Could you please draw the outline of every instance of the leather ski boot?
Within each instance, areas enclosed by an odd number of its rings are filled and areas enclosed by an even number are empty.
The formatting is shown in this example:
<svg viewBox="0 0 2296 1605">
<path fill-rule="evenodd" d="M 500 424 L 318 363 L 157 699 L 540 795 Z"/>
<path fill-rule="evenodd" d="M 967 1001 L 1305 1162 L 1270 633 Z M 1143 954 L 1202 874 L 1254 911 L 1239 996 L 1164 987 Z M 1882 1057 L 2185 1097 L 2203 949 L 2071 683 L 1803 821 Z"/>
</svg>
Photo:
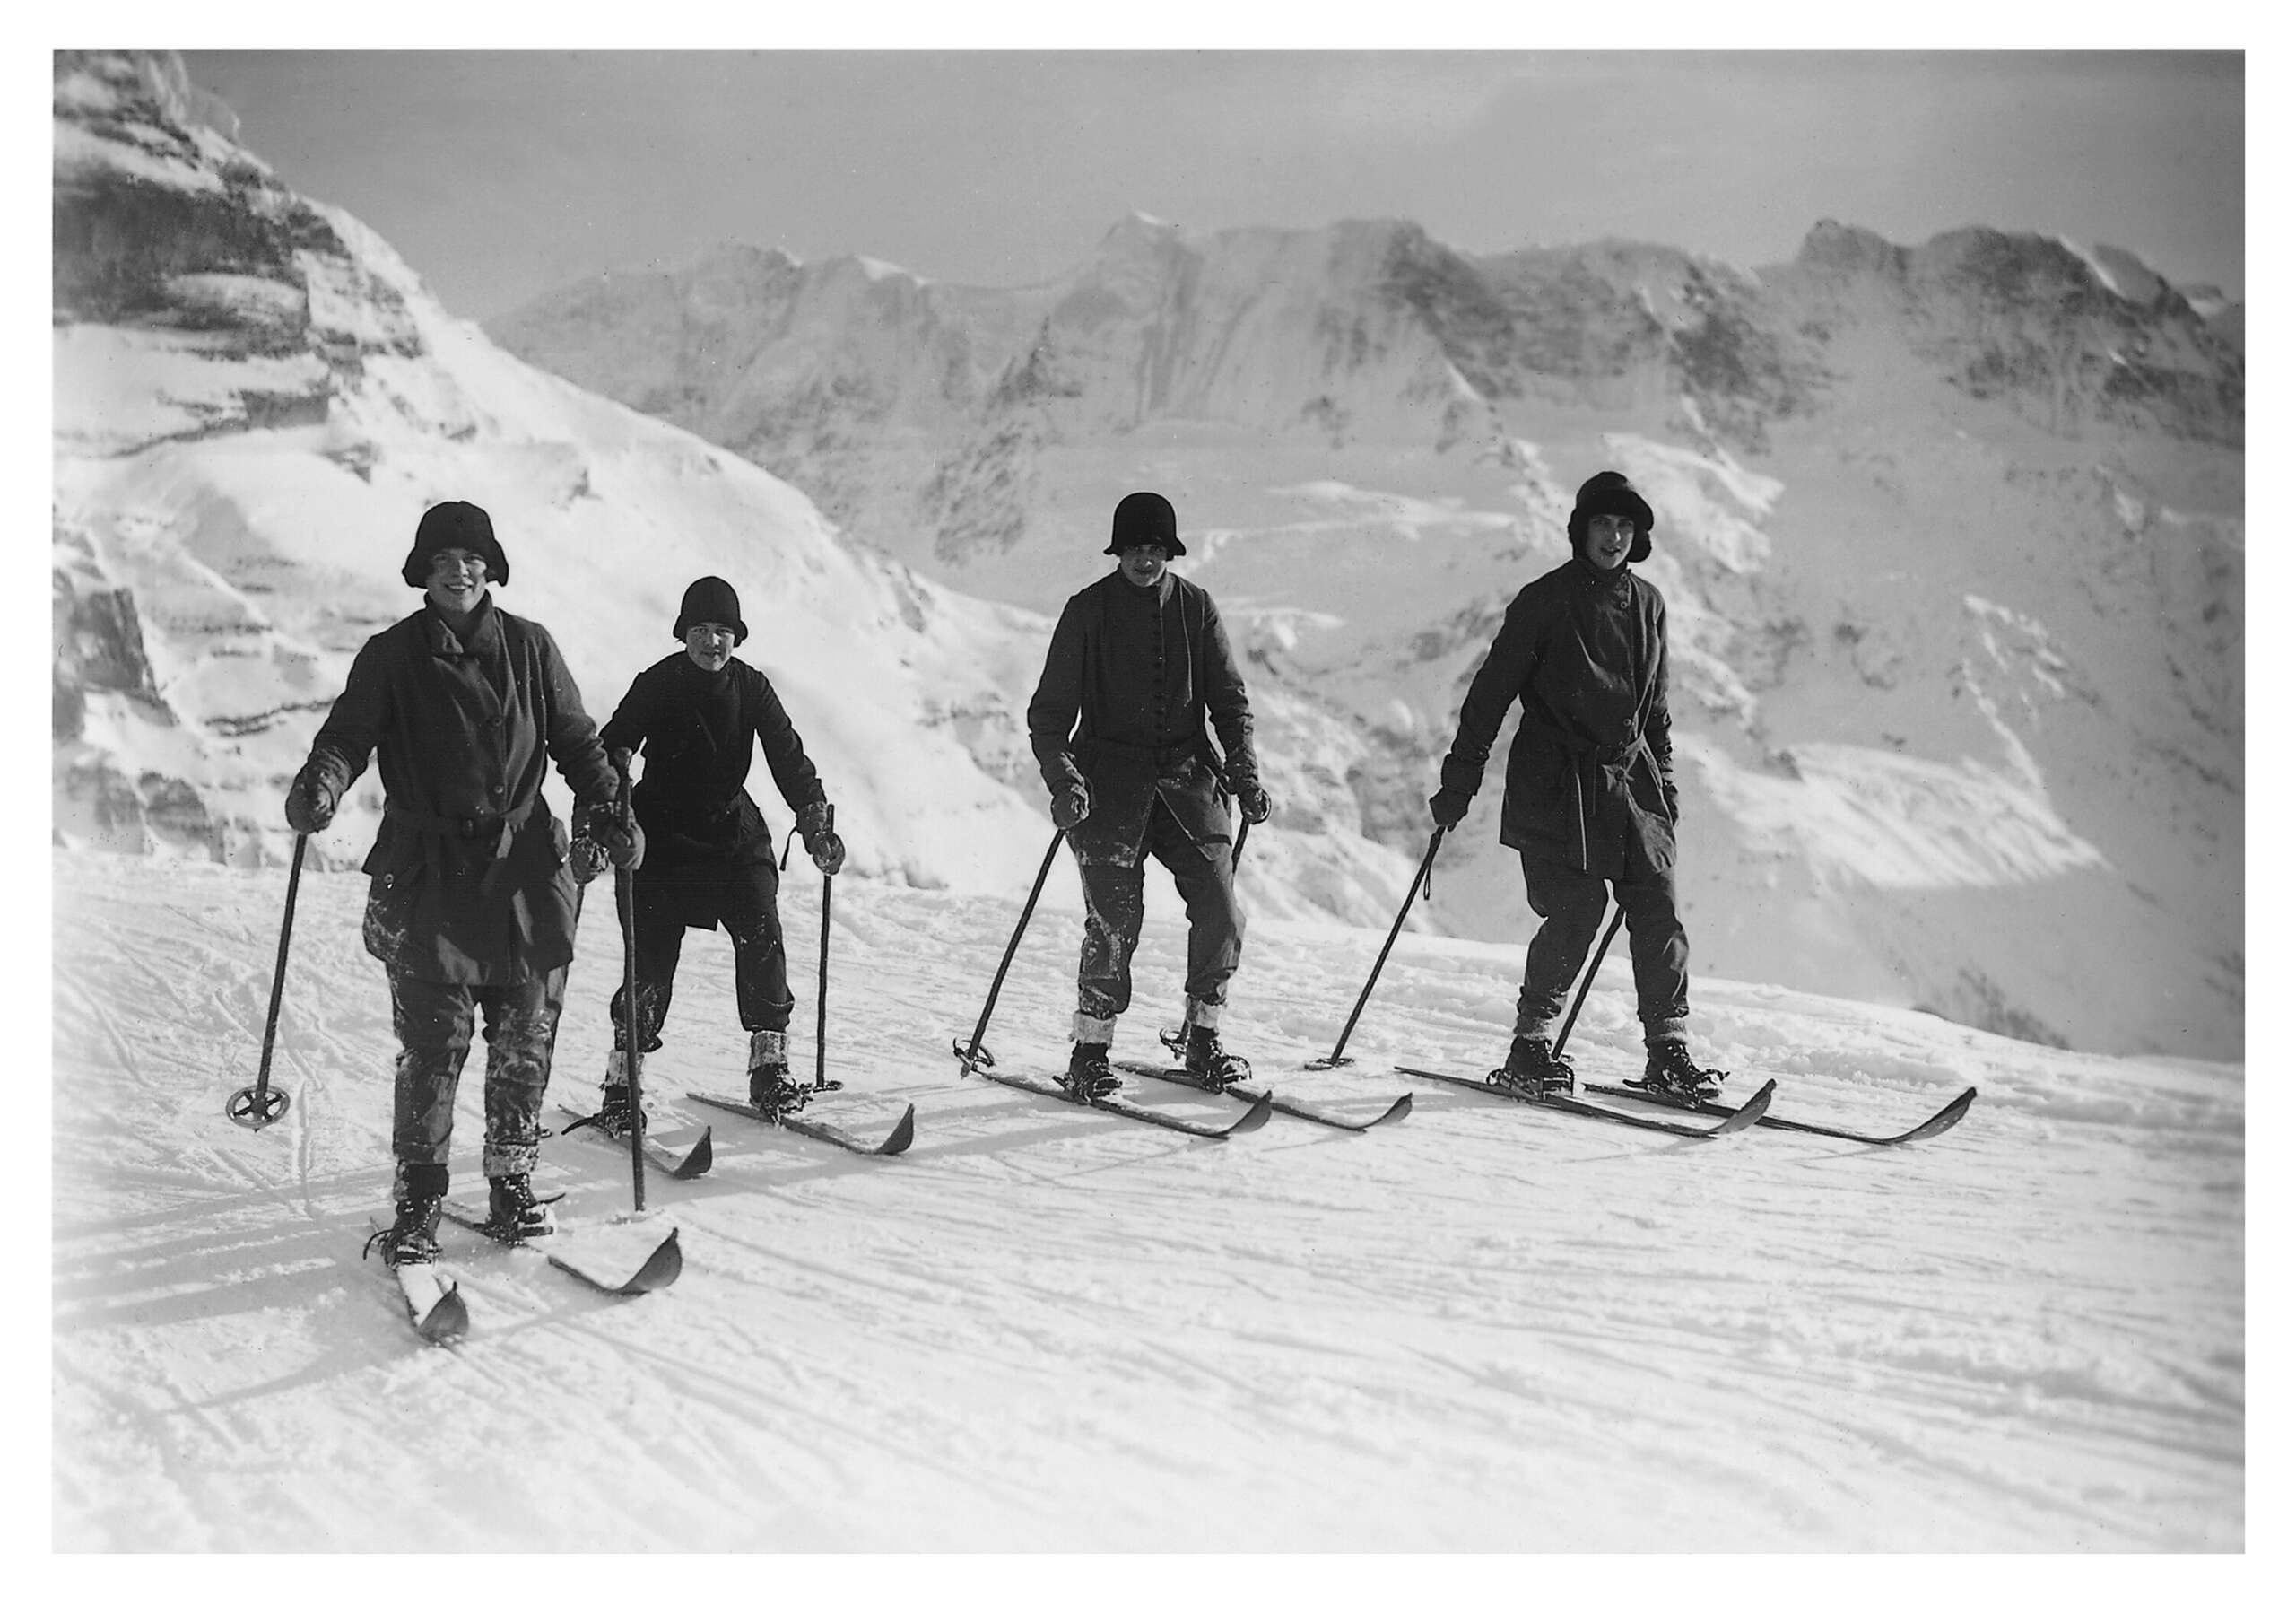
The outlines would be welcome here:
<svg viewBox="0 0 2296 1605">
<path fill-rule="evenodd" d="M 392 1267 L 433 1263 L 440 1253 L 436 1234 L 448 1186 L 448 1170 L 444 1164 L 402 1165 L 396 1191 L 395 1224 L 372 1234 L 362 1251 L 362 1258 L 378 1250 L 385 1263 Z"/>
<path fill-rule="evenodd" d="M 523 1173 L 489 1178 L 490 1208 L 486 1228 L 489 1234 L 507 1243 L 553 1234 L 557 1225 L 548 1201 L 535 1199 L 529 1174 Z"/>
<path fill-rule="evenodd" d="M 1249 1077 L 1249 1060 L 1224 1051 L 1216 1025 L 1187 1021 L 1176 1033 L 1160 1034 L 1160 1039 L 1182 1060 L 1181 1070 L 1189 1080 L 1209 1091 L 1222 1091 Z"/>
<path fill-rule="evenodd" d="M 630 1134 L 633 1121 L 641 1131 L 644 1127 L 644 1111 L 633 1105 L 631 1096 L 629 1069 L 622 1049 L 610 1050 L 606 1080 L 603 1083 L 600 1107 L 592 1122 L 613 1137 L 625 1138 Z M 643 1054 L 638 1056 L 638 1062 L 642 1067 Z"/>
<path fill-rule="evenodd" d="M 1074 1044 L 1067 1070 L 1060 1077 L 1061 1084 L 1077 1102 L 1089 1102 L 1120 1090 L 1123 1082 L 1109 1066 L 1109 1043 L 1079 1042 Z"/>
<path fill-rule="evenodd" d="M 809 1091 L 795 1083 L 788 1074 L 786 1032 L 761 1030 L 751 1034 L 748 1093 L 750 1103 L 772 1120 L 795 1112 L 805 1103 Z"/>
<path fill-rule="evenodd" d="M 1726 1073 L 1702 1069 L 1692 1060 L 1687 1041 L 1673 1039 L 1648 1044 L 1645 1076 L 1639 1085 L 1645 1090 L 1693 1106 L 1717 1098 Z"/>
<path fill-rule="evenodd" d="M 1492 1086 L 1535 1096 L 1570 1094 L 1575 1090 L 1575 1076 L 1570 1060 L 1554 1053 L 1552 1042 L 1544 1037 L 1515 1036 L 1506 1061 L 1487 1078 Z"/>
</svg>

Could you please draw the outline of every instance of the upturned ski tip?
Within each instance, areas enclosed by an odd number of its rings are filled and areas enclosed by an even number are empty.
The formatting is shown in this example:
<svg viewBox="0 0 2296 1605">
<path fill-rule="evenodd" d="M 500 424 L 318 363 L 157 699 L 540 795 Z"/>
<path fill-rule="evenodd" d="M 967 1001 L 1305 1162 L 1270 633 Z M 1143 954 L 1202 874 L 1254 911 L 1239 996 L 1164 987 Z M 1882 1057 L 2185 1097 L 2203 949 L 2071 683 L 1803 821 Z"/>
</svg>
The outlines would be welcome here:
<svg viewBox="0 0 2296 1605">
<path fill-rule="evenodd" d="M 445 1289 L 427 1313 L 415 1322 L 415 1331 L 429 1343 L 439 1344 L 459 1339 L 468 1333 L 470 1323 L 469 1313 L 457 1285 L 449 1280 L 445 1282 Z"/>
<path fill-rule="evenodd" d="M 1256 1130 L 1267 1123 L 1273 1113 L 1274 1095 L 1273 1092 L 1263 1092 L 1237 1122 L 1227 1129 L 1226 1134 L 1231 1136 Z"/>
<path fill-rule="evenodd" d="M 1766 1113 L 1775 1092 L 1777 1082 L 1772 1078 L 1766 1081 L 1744 1104 L 1712 1130 L 1710 1135 L 1720 1136 L 1739 1132 L 1759 1122 Z"/>
</svg>

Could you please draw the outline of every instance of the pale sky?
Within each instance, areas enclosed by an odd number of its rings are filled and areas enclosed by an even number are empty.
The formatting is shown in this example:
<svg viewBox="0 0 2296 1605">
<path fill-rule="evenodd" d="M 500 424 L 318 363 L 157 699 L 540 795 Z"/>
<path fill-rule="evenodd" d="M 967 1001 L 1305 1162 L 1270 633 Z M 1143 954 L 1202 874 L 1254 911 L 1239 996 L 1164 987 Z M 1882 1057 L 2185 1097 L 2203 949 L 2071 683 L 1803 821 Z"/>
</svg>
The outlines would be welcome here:
<svg viewBox="0 0 2296 1605">
<path fill-rule="evenodd" d="M 2207 283 L 2243 297 L 2245 63 L 2239 53 L 1015 52 L 187 52 L 192 77 L 239 113 L 241 140 L 303 194 L 344 206 L 389 240 L 453 312 L 491 318 L 546 290 L 613 267 L 681 266 L 719 240 L 780 247 L 804 260 L 860 253 L 947 283 L 1009 286 L 1048 279 L 1083 260 L 1113 224 L 1140 210 L 1197 232 L 1254 224 L 1317 228 L 1345 218 L 1407 217 L 1446 243 L 1476 253 L 1617 237 L 1678 245 L 1752 268 L 1789 259 L 1813 223 L 1828 217 L 1909 244 L 1969 223 L 2123 246 L 2179 283 Z"/>
</svg>

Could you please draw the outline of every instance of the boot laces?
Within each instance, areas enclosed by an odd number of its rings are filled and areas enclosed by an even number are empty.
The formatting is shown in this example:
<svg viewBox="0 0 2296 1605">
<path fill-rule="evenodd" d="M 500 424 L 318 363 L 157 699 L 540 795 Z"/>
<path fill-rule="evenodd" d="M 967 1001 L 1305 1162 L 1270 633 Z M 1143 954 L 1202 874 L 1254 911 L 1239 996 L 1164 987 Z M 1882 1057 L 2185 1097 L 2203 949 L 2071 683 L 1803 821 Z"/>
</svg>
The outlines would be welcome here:
<svg viewBox="0 0 2296 1605">
<path fill-rule="evenodd" d="M 441 1199 L 434 1195 L 412 1195 L 397 1201 L 393 1225 L 372 1234 L 362 1249 L 362 1260 L 379 1249 L 385 1262 L 390 1265 L 429 1263 L 437 1259 L 436 1227 Z"/>
</svg>

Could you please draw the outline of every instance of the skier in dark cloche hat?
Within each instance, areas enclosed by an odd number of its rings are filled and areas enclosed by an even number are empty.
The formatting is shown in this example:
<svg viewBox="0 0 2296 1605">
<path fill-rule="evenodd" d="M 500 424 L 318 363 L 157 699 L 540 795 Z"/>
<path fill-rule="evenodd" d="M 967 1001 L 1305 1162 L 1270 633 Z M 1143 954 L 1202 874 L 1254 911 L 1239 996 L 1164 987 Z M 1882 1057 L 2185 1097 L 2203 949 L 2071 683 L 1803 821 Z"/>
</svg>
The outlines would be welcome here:
<svg viewBox="0 0 2296 1605">
<path fill-rule="evenodd" d="M 1169 571 L 1167 562 L 1186 554 L 1170 502 L 1145 490 L 1124 496 L 1116 508 L 1106 553 L 1119 559 L 1114 571 L 1069 598 L 1058 618 L 1027 718 L 1032 749 L 1081 874 L 1085 911 L 1071 1060 L 1063 1082 L 1080 1101 L 1103 1095 L 1120 1085 L 1108 1060 L 1117 1019 L 1132 1001 L 1131 962 L 1144 920 L 1144 859 L 1152 855 L 1172 873 L 1188 917 L 1185 1011 L 1179 1029 L 1165 1041 L 1184 1057 L 1187 1075 L 1208 1087 L 1225 1087 L 1247 1074 L 1247 1061 L 1224 1051 L 1219 1033 L 1230 981 L 1240 959 L 1243 920 L 1233 892 L 1229 796 L 1248 824 L 1265 820 L 1271 806 L 1260 781 L 1247 694 L 1216 607 L 1205 589 Z"/>
<path fill-rule="evenodd" d="M 846 860 L 822 782 L 770 678 L 732 654 L 749 636 L 735 588 L 720 577 L 705 575 L 687 587 L 673 632 L 683 647 L 639 673 L 602 731 L 617 761 L 642 753 L 645 772 L 634 789 L 635 812 L 649 842 L 646 861 L 632 878 L 639 1042 L 627 1041 L 625 995 L 618 989 L 612 1001 L 613 1042 L 606 1068 L 599 1123 L 618 1135 L 643 1113 L 630 1107 L 631 1055 L 658 1051 L 686 929 L 725 929 L 734 950 L 735 1004 L 741 1025 L 748 1033 L 748 1102 L 771 1119 L 796 1112 L 811 1092 L 789 1077 L 787 1031 L 796 1004 L 788 984 L 772 835 L 745 786 L 753 755 L 760 748 L 815 868 L 833 877 Z"/>
<path fill-rule="evenodd" d="M 1696 1066 L 1689 1051 L 1688 940 L 1676 910 L 1677 789 L 1673 778 L 1665 602 L 1656 587 L 1629 570 L 1651 554 L 1652 509 L 1622 474 L 1605 469 L 1581 484 L 1567 528 L 1573 556 L 1518 591 L 1467 692 L 1430 813 L 1445 831 L 1464 820 L 1510 703 L 1523 709 L 1508 763 L 1499 839 L 1519 852 L 1529 905 L 1543 921 L 1528 944 L 1510 1051 L 1492 1082 L 1533 1095 L 1572 1090 L 1571 1068 L 1554 1051 L 1557 1016 L 1600 929 L 1613 891 L 1624 915 L 1647 1057 L 1643 1087 L 1691 1104 L 1713 1097 L 1722 1077 Z"/>
</svg>

